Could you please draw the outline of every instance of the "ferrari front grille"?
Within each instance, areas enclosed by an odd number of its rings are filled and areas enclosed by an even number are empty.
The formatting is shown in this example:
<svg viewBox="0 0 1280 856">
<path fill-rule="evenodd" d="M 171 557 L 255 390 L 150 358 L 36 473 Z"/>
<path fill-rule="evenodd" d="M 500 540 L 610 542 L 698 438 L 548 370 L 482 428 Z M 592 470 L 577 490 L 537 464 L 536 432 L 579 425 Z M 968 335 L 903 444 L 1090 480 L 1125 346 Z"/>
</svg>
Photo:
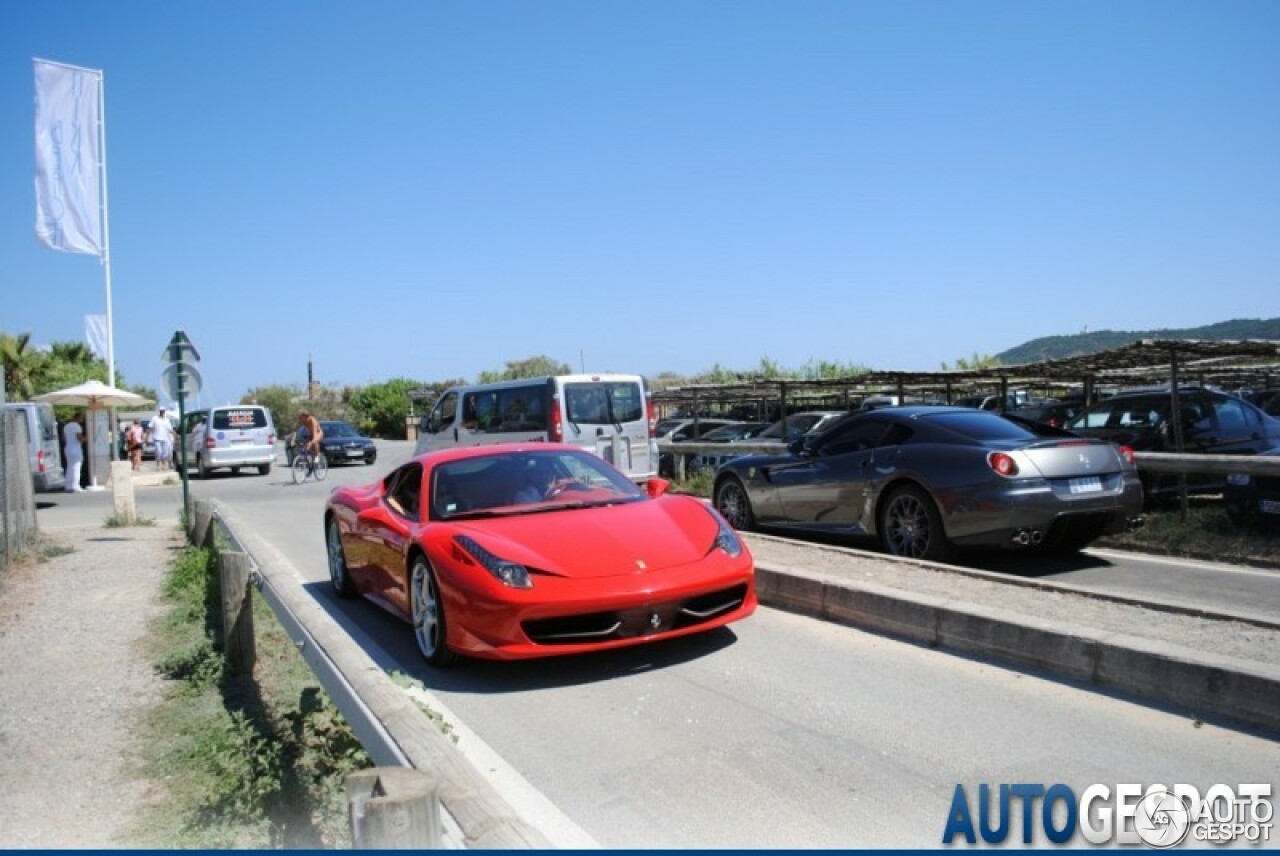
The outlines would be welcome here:
<svg viewBox="0 0 1280 856">
<path fill-rule="evenodd" d="M 527 637 L 536 644 L 556 645 L 601 642 L 644 636 L 654 636 L 710 621 L 741 606 L 747 595 L 747 585 L 741 584 L 732 587 L 679 600 L 630 609 L 526 620 L 522 626 Z"/>
</svg>

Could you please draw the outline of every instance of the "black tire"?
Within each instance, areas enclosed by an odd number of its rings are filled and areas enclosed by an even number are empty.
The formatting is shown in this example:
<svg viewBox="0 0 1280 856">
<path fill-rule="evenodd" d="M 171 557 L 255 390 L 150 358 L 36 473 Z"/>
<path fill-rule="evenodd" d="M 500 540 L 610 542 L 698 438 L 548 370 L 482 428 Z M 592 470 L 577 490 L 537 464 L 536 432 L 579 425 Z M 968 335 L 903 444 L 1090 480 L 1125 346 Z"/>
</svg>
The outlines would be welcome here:
<svg viewBox="0 0 1280 856">
<path fill-rule="evenodd" d="M 352 598 L 356 593 L 356 589 L 350 578 L 345 560 L 345 554 L 342 546 L 339 527 L 336 521 L 331 519 L 326 528 L 326 542 L 331 584 L 336 595 L 342 598 Z"/>
<path fill-rule="evenodd" d="M 204 455 L 199 452 L 196 457 L 196 464 L 199 476 L 203 480 L 210 478 L 211 471 L 208 467 Z"/>
<path fill-rule="evenodd" d="M 940 562 L 946 561 L 952 554 L 953 550 L 942 526 L 941 517 L 933 500 L 924 490 L 912 484 L 894 490 L 881 505 L 878 522 L 879 536 L 882 548 L 891 555 Z"/>
<path fill-rule="evenodd" d="M 753 531 L 756 527 L 756 520 L 748 492 L 739 478 L 731 475 L 724 478 L 716 485 L 714 493 L 714 506 L 732 527 L 740 531 Z"/>
<path fill-rule="evenodd" d="M 266 476 L 271 472 L 272 466 L 270 463 L 258 465 L 258 471 L 260 475 Z"/>
<path fill-rule="evenodd" d="M 371 452 L 364 458 L 364 463 L 366 466 L 373 465 L 376 461 L 377 456 L 376 452 Z"/>
<path fill-rule="evenodd" d="M 447 619 L 435 574 L 425 556 L 418 554 L 414 557 L 410 570 L 411 621 L 420 652 L 429 665 L 439 668 L 448 667 L 456 662 L 457 656 L 447 645 Z"/>
</svg>

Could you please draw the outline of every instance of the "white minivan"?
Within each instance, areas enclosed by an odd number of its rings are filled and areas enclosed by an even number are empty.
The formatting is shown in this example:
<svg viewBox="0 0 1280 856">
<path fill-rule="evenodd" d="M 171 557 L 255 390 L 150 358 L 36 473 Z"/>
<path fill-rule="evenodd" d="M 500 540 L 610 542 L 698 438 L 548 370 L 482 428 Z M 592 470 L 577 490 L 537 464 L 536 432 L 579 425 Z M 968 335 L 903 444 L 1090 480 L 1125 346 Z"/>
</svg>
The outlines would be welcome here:
<svg viewBox="0 0 1280 856">
<path fill-rule="evenodd" d="M 195 467 L 201 478 L 207 478 L 213 469 L 230 469 L 237 473 L 242 469 L 255 467 L 261 476 L 269 474 L 276 457 L 276 432 L 270 409 L 259 405 L 224 405 L 186 413 L 183 428 L 187 456 L 186 465 Z M 175 451 L 174 468 L 181 466 L 180 451 Z"/>
<path fill-rule="evenodd" d="M 11 402 L 4 405 L 5 409 L 21 413 L 25 432 L 24 444 L 29 453 L 30 465 L 35 491 L 48 491 L 61 489 L 64 479 L 64 472 L 61 460 L 58 429 L 52 405 L 48 403 L 22 402 Z"/>
<path fill-rule="evenodd" d="M 559 442 L 579 446 L 601 457 L 639 483 L 657 475 L 658 451 L 653 437 L 654 413 L 642 376 L 621 374 L 552 376 L 449 388 L 422 419 L 415 454 L 452 447 L 513 442 Z"/>
</svg>

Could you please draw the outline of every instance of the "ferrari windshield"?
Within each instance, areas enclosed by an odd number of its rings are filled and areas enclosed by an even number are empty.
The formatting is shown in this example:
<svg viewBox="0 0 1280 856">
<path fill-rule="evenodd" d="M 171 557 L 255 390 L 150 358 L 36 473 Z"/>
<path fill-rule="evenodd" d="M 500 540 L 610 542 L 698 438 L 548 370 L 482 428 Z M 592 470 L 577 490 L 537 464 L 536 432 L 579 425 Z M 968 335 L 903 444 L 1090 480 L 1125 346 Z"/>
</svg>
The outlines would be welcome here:
<svg viewBox="0 0 1280 856">
<path fill-rule="evenodd" d="M 434 468 L 431 480 L 431 510 L 435 519 L 492 514 L 523 513 L 539 510 L 604 505 L 647 499 L 647 494 L 611 465 L 589 453 L 574 449 L 529 450 L 522 449 L 440 463 Z"/>
</svg>

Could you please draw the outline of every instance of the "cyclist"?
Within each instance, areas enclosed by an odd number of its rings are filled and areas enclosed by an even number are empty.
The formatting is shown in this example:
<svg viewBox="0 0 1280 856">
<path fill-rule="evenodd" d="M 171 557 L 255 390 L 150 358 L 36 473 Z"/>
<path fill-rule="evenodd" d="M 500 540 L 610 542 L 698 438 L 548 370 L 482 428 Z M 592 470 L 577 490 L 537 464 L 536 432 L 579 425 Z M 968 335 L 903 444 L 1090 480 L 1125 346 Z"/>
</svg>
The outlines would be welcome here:
<svg viewBox="0 0 1280 856">
<path fill-rule="evenodd" d="M 295 434 L 295 449 L 298 443 L 300 432 L 306 431 L 306 438 L 305 451 L 314 457 L 319 455 L 320 450 L 319 443 L 323 436 L 318 420 L 306 410 L 301 410 L 298 415 Z"/>
</svg>

